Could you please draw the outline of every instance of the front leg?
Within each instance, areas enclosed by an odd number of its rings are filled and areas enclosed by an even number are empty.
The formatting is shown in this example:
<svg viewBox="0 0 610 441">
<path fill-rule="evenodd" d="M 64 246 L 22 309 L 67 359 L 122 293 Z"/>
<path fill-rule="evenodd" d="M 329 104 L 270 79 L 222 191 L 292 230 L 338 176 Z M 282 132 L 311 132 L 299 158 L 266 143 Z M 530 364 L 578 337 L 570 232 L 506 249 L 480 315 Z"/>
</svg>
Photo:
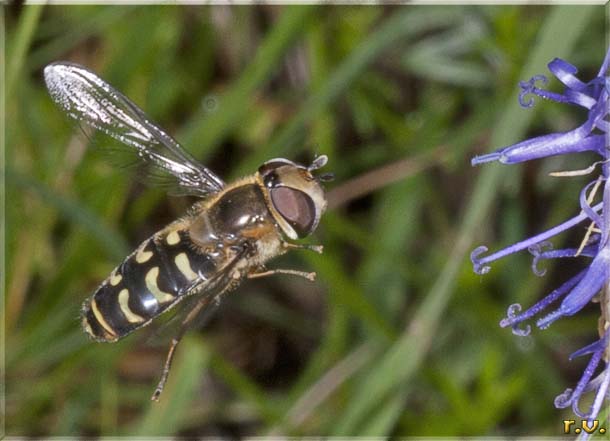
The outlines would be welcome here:
<svg viewBox="0 0 610 441">
<path fill-rule="evenodd" d="M 296 244 L 285 241 L 282 241 L 282 248 L 286 251 L 293 249 L 301 250 L 301 249 L 313 251 L 319 254 L 323 254 L 323 245 Z"/>
<path fill-rule="evenodd" d="M 289 269 L 282 269 L 266 270 L 264 266 L 254 269 L 247 274 L 247 277 L 251 279 L 269 276 L 276 274 L 288 274 L 303 277 L 311 281 L 315 281 L 316 273 L 314 272 L 307 272 Z M 281 254 L 293 249 L 301 250 L 303 249 L 313 251 L 322 254 L 323 250 L 323 246 L 321 245 L 297 244 L 282 240 L 280 245 L 281 247 Z"/>
<path fill-rule="evenodd" d="M 305 278 L 311 281 L 315 281 L 316 273 L 314 272 L 305 272 L 296 270 L 286 269 L 274 269 L 272 270 L 256 271 L 248 273 L 247 276 L 249 279 L 253 279 L 258 278 L 270 276 L 276 274 L 286 274 L 300 276 Z M 259 270 L 262 268 L 258 268 Z"/>
</svg>

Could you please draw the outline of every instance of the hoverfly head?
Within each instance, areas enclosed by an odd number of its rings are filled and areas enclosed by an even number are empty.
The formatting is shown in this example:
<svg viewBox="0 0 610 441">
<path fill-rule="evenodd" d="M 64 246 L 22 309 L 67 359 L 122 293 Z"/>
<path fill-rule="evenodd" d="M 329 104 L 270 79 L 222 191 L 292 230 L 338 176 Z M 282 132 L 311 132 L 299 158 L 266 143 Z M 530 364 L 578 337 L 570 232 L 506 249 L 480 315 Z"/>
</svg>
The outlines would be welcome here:
<svg viewBox="0 0 610 441">
<path fill-rule="evenodd" d="M 327 156 L 323 155 L 316 158 L 310 166 L 306 167 L 283 158 L 277 158 L 267 161 L 259 168 L 258 173 L 269 195 L 270 206 L 272 214 L 284 233 L 291 239 L 299 239 L 310 235 L 318 226 L 321 216 L 326 209 L 327 203 L 321 183 L 329 180 L 327 175 L 316 176 L 312 173 L 325 165 L 328 160 Z"/>
</svg>

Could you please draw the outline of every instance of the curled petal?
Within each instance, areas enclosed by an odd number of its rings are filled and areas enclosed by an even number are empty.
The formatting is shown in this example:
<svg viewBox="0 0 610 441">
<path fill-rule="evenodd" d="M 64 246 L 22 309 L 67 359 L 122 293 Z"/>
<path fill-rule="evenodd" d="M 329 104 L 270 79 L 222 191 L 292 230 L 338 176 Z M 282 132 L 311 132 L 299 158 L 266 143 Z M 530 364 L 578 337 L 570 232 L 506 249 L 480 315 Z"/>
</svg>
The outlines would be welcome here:
<svg viewBox="0 0 610 441">
<path fill-rule="evenodd" d="M 540 277 L 544 276 L 546 273 L 546 269 L 539 269 L 538 264 L 540 260 L 546 258 L 545 251 L 549 251 L 553 249 L 553 244 L 547 241 L 545 241 L 528 247 L 528 251 L 534 256 L 532 263 L 532 270 L 534 274 Z"/>
<path fill-rule="evenodd" d="M 532 262 L 532 266 L 531 267 L 534 274 L 539 277 L 543 277 L 546 273 L 547 272 L 546 268 L 542 269 L 539 268 L 538 265 L 540 259 L 540 255 L 536 256 L 535 256 Z"/>
<path fill-rule="evenodd" d="M 528 82 L 522 81 L 518 84 L 522 90 L 521 91 L 518 98 L 521 106 L 528 108 L 533 106 L 534 102 L 533 98 L 529 98 L 526 102 L 525 96 L 529 94 L 539 94 L 540 89 L 536 88 L 535 83 L 539 81 L 546 85 L 548 83 L 548 79 L 543 75 L 535 75 Z"/>
<path fill-rule="evenodd" d="M 478 256 L 480 256 L 488 251 L 488 248 L 484 246 L 479 246 L 471 252 L 470 257 L 472 264 L 473 262 L 474 272 L 477 274 L 482 275 L 488 273 L 491 267 L 482 263 Z"/>
<path fill-rule="evenodd" d="M 547 65 L 549 69 L 553 74 L 560 81 L 569 88 L 578 91 L 583 90 L 587 85 L 574 76 L 578 71 L 576 67 L 569 63 L 559 58 L 556 58 Z"/>
<path fill-rule="evenodd" d="M 594 235 L 588 240 L 588 245 L 581 249 L 575 248 L 571 248 L 554 250 L 549 242 L 545 242 L 527 248 L 534 257 L 532 264 L 532 270 L 536 276 L 544 276 L 546 273 L 546 269 L 539 269 L 538 266 L 541 260 L 565 258 L 584 257 L 589 257 L 594 258 L 598 250 L 599 235 Z M 546 247 L 549 249 L 542 249 Z"/>
<path fill-rule="evenodd" d="M 587 215 L 596 225 L 600 230 L 602 225 L 602 220 L 596 211 L 592 209 L 588 200 L 588 189 L 598 183 L 598 180 L 595 180 L 586 185 L 581 191 L 579 197 L 580 204 L 581 208 Z"/>
<path fill-rule="evenodd" d="M 565 408 L 569 407 L 572 403 L 573 398 L 573 389 L 569 388 L 567 388 L 567 389 L 555 398 L 554 403 L 555 407 L 558 408 Z"/>
<path fill-rule="evenodd" d="M 531 326 L 527 325 L 523 328 L 519 328 L 518 325 L 521 321 L 519 318 L 519 313 L 522 308 L 520 304 L 513 304 L 508 307 L 507 313 L 507 317 L 500 321 L 500 326 L 503 327 L 512 326 L 513 334 L 521 336 L 526 336 L 530 334 L 531 330 Z"/>
<path fill-rule="evenodd" d="M 513 325 L 511 329 L 513 334 L 522 337 L 528 336 L 531 332 L 531 326 L 529 325 L 524 326 L 526 327 L 521 328 L 517 325 Z"/>
</svg>

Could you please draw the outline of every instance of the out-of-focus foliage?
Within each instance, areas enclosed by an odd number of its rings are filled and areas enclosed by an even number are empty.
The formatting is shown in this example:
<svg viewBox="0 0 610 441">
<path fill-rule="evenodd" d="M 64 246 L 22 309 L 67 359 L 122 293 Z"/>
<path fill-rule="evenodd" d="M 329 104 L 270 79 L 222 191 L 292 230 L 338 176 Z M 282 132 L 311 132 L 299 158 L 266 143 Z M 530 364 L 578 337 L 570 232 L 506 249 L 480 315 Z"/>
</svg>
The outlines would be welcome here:
<svg viewBox="0 0 610 441">
<path fill-rule="evenodd" d="M 501 247 L 568 216 L 582 181 L 546 177 L 549 170 L 580 168 L 575 164 L 549 160 L 526 167 L 472 169 L 470 157 L 519 140 L 525 134 L 574 128 L 579 116 L 545 104 L 523 111 L 516 102 L 517 81 L 543 71 L 552 57 L 564 57 L 593 76 L 604 55 L 604 6 L 453 7 L 411 6 L 30 6 L 2 6 L 8 43 L 4 87 L 6 144 L 5 247 L 6 432 L 10 435 L 489 435 L 559 435 L 570 412 L 553 408 L 554 397 L 577 380 L 583 362 L 565 363 L 566 355 L 591 339 L 597 312 L 573 318 L 523 340 L 497 326 L 509 303 L 533 303 L 570 266 L 550 268 L 545 279 L 533 276 L 525 255 L 498 263 L 484 279 L 473 273 L 467 255 L 480 242 Z M 209 324 L 183 341 L 160 404 L 148 401 L 163 363 L 168 336 L 149 328 L 112 345 L 87 341 L 77 321 L 81 302 L 138 243 L 183 213 L 193 201 L 169 196 L 160 188 L 142 186 L 130 171 L 107 162 L 49 98 L 42 79 L 42 67 L 57 59 L 83 63 L 131 98 L 197 157 L 227 179 L 253 172 L 262 161 L 278 155 L 308 162 L 316 154 L 327 154 L 337 180 L 328 185 L 331 207 L 312 241 L 325 244 L 323 256 L 294 251 L 269 265 L 317 271 L 315 284 L 286 276 L 247 282 L 225 300 Z M 100 148 L 108 140 L 93 137 Z"/>
</svg>

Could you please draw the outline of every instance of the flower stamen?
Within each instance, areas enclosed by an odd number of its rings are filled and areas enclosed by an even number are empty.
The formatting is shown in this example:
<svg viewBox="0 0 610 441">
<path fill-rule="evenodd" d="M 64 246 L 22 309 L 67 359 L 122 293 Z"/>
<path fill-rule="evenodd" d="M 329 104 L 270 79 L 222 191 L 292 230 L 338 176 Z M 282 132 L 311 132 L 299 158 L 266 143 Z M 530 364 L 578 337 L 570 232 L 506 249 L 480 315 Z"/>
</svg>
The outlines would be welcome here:
<svg viewBox="0 0 610 441">
<path fill-rule="evenodd" d="M 576 257 L 580 256 L 585 247 L 589 242 L 590 238 L 593 233 L 601 233 L 601 230 L 595 228 L 595 223 L 592 222 L 587 229 L 587 230 L 575 255 L 575 257 Z"/>
<path fill-rule="evenodd" d="M 582 176 L 593 173 L 593 172 L 598 165 L 601 165 L 609 162 L 610 160 L 604 160 L 602 161 L 596 161 L 590 166 L 584 169 L 568 171 L 564 171 L 550 172 L 548 176 L 557 177 L 569 177 Z"/>
</svg>

